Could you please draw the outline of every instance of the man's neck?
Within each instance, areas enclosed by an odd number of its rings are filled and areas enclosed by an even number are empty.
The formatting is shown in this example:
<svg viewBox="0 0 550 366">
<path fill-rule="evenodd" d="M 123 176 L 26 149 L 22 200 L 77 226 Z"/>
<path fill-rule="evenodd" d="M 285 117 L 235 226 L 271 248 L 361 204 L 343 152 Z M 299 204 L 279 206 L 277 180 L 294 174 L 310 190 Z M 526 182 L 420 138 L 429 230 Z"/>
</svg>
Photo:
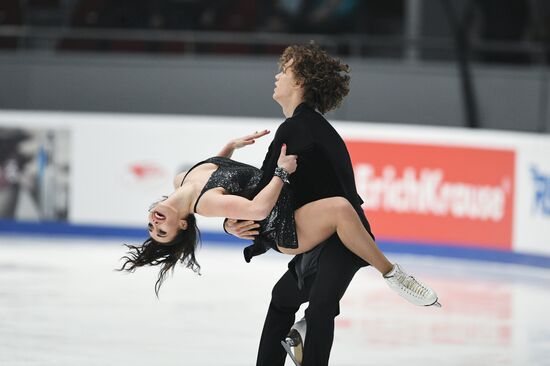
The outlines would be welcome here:
<svg viewBox="0 0 550 366">
<path fill-rule="evenodd" d="M 284 114 L 286 118 L 291 118 L 295 110 L 298 106 L 299 105 L 305 101 L 301 98 L 294 98 L 289 101 L 289 102 L 282 106 L 283 108 L 283 114 Z"/>
</svg>

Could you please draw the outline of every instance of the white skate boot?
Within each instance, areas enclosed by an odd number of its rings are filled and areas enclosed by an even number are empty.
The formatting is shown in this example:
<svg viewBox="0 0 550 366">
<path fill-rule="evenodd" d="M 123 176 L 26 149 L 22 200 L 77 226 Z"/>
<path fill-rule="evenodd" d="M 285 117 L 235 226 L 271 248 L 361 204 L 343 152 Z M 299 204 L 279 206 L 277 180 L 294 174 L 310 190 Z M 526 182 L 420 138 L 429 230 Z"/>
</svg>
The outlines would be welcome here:
<svg viewBox="0 0 550 366">
<path fill-rule="evenodd" d="M 431 288 L 423 284 L 402 270 L 398 264 L 395 264 L 392 270 L 384 276 L 384 278 L 390 288 L 396 292 L 402 297 L 413 304 L 423 306 L 433 306 L 441 307 L 441 305 L 438 301 L 438 296 Z"/>
<path fill-rule="evenodd" d="M 293 325 L 290 331 L 286 337 L 284 341 L 280 341 L 282 345 L 296 366 L 300 366 L 302 362 L 303 356 L 303 349 L 305 341 L 306 331 L 307 326 L 305 317 Z"/>
</svg>

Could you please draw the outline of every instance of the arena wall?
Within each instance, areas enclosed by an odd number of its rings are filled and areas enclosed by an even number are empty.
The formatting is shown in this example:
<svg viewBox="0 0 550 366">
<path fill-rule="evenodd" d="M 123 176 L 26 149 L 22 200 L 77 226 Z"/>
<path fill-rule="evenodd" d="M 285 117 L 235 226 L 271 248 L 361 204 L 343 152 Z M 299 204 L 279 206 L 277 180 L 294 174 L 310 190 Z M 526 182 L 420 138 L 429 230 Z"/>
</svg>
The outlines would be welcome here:
<svg viewBox="0 0 550 366">
<path fill-rule="evenodd" d="M 357 186 L 378 241 L 385 249 L 400 252 L 463 257 L 550 266 L 550 137 L 545 135 L 455 128 L 407 126 L 394 124 L 333 122 L 347 143 L 354 164 Z M 0 234 L 24 234 L 88 235 L 144 238 L 147 209 L 152 202 L 171 191 L 172 178 L 175 174 L 216 153 L 228 139 L 269 128 L 274 134 L 280 119 L 223 117 L 2 111 L 0 115 L 0 155 Z M 234 159 L 260 166 L 271 137 L 267 136 L 246 148 L 236 151 Z M 221 220 L 200 218 L 199 223 L 207 240 L 243 245 L 240 241 L 223 234 Z"/>
</svg>

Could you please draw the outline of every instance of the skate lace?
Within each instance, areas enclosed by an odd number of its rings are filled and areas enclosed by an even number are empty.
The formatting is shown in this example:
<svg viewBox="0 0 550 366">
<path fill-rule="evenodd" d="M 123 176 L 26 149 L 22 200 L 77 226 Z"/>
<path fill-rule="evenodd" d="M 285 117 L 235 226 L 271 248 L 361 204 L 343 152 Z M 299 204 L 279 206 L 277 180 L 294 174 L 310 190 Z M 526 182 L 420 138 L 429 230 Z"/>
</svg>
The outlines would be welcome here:
<svg viewBox="0 0 550 366">
<path fill-rule="evenodd" d="M 400 281 L 405 288 L 414 295 L 418 297 L 424 297 L 428 295 L 429 291 L 429 289 L 427 288 L 419 282 L 412 276 L 409 275 L 404 278 Z"/>
</svg>

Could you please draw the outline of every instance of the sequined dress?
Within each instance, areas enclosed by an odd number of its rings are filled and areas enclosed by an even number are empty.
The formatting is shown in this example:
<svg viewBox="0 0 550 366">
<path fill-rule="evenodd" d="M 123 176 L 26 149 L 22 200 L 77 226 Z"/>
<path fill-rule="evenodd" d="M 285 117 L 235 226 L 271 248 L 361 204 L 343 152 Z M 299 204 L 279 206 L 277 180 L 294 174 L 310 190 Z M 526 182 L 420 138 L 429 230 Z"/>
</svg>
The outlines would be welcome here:
<svg viewBox="0 0 550 366">
<path fill-rule="evenodd" d="M 249 262 L 253 256 L 263 254 L 270 248 L 278 251 L 277 245 L 287 248 L 298 248 L 298 243 L 295 224 L 292 192 L 287 184 L 285 184 L 274 207 L 267 217 L 260 222 L 259 234 L 252 245 L 244 249 L 245 260 Z M 205 192 L 214 188 L 221 187 L 230 194 L 252 199 L 258 192 L 257 186 L 262 176 L 262 171 L 253 166 L 222 157 L 212 157 L 197 164 L 190 169 L 186 175 L 193 169 L 200 165 L 207 163 L 213 163 L 218 167 L 212 174 L 200 193 L 194 207 L 195 213 L 199 200 Z"/>
</svg>

